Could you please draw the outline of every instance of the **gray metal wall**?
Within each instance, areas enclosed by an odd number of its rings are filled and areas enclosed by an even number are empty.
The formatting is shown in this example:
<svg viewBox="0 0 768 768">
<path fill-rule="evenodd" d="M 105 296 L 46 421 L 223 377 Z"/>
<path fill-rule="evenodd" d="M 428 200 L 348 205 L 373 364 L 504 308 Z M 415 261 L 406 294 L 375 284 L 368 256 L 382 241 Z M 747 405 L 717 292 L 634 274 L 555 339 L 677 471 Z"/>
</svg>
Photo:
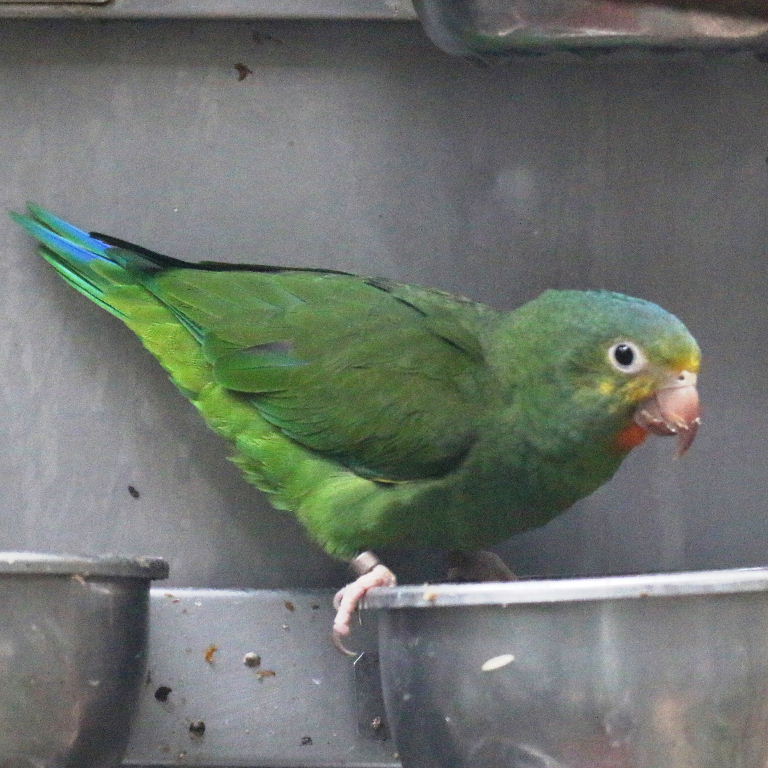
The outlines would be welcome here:
<svg viewBox="0 0 768 768">
<path fill-rule="evenodd" d="M 701 386 L 707 421 L 691 454 L 675 462 L 670 441 L 653 441 L 634 453 L 612 483 L 542 530 L 523 535 L 500 549 L 521 574 L 592 573 L 758 564 L 766 562 L 768 474 L 767 314 L 768 66 L 748 56 L 570 57 L 521 58 L 503 67 L 482 69 L 435 51 L 412 23 L 84 23 L 3 21 L 0 38 L 0 207 L 17 208 L 31 198 L 82 224 L 182 257 L 320 265 L 435 285 L 510 308 L 548 287 L 606 287 L 648 297 L 680 315 L 699 339 L 706 357 Z M 293 587 L 338 585 L 346 573 L 309 543 L 291 518 L 272 510 L 226 460 L 227 446 L 206 429 L 128 330 L 67 287 L 34 254 L 30 240 L 3 218 L 0 314 L 0 548 L 156 554 L 169 558 L 174 585 Z M 437 577 L 434 560 L 411 567 L 398 557 L 405 579 Z M 238 83 L 234 64 L 245 63 L 254 73 Z"/>
</svg>

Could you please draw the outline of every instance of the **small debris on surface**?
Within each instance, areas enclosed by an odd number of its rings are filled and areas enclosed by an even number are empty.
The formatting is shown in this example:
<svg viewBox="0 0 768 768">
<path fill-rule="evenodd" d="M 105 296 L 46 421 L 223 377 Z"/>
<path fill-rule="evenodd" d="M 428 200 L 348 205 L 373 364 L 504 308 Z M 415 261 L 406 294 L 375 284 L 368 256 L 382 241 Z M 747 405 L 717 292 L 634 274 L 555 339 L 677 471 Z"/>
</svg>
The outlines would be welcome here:
<svg viewBox="0 0 768 768">
<path fill-rule="evenodd" d="M 73 574 L 71 577 L 72 580 L 84 586 L 87 583 L 85 577 L 80 574 Z"/>
<path fill-rule="evenodd" d="M 238 74 L 237 79 L 239 83 L 246 79 L 250 75 L 254 72 L 246 65 L 242 63 L 238 63 L 234 65 L 234 67 Z"/>
<path fill-rule="evenodd" d="M 140 498 L 140 494 L 136 487 L 132 485 L 128 485 L 127 488 L 129 493 L 132 498 L 136 499 Z"/>
<path fill-rule="evenodd" d="M 499 669 L 509 664 L 515 660 L 514 654 L 503 654 L 498 656 L 490 658 L 483 663 L 480 670 L 486 672 Z"/>
<path fill-rule="evenodd" d="M 261 656 L 253 652 L 249 652 L 244 655 L 243 660 L 244 665 L 251 668 L 255 668 L 261 666 Z"/>
<path fill-rule="evenodd" d="M 167 702 L 168 698 L 172 691 L 171 687 L 164 685 L 160 685 L 156 690 L 154 694 L 155 699 L 160 702 Z"/>
<path fill-rule="evenodd" d="M 194 736 L 198 737 L 202 737 L 204 735 L 206 728 L 205 722 L 202 720 L 198 720 L 190 723 L 189 728 L 190 733 Z"/>
<path fill-rule="evenodd" d="M 272 677 L 276 677 L 276 672 L 272 670 L 264 669 L 260 669 L 255 673 L 260 681 L 265 678 Z"/>
<path fill-rule="evenodd" d="M 320 609 L 320 605 L 316 603 L 311 605 L 311 610 L 316 611 Z"/>
<path fill-rule="evenodd" d="M 269 33 L 256 30 L 253 30 L 252 37 L 253 41 L 257 44 L 262 44 L 266 42 L 270 42 L 279 45 L 283 45 L 285 41 Z"/>
<path fill-rule="evenodd" d="M 284 605 L 287 610 L 291 612 L 295 611 L 295 605 L 292 601 L 287 600 L 285 602 L 284 600 Z"/>
<path fill-rule="evenodd" d="M 381 716 L 377 716 L 372 719 L 371 723 L 371 727 L 374 731 L 378 731 L 382 729 L 383 725 L 383 720 Z"/>
<path fill-rule="evenodd" d="M 433 589 L 426 589 L 422 596 L 422 599 L 428 602 L 435 602 L 439 596 L 439 592 Z"/>
<path fill-rule="evenodd" d="M 309 736 L 303 736 L 301 739 L 300 743 L 302 746 L 306 746 L 314 744 L 313 743 L 313 739 Z"/>
<path fill-rule="evenodd" d="M 213 664 L 215 655 L 219 649 L 218 645 L 212 644 L 206 649 L 204 656 L 205 661 L 209 664 Z"/>
</svg>

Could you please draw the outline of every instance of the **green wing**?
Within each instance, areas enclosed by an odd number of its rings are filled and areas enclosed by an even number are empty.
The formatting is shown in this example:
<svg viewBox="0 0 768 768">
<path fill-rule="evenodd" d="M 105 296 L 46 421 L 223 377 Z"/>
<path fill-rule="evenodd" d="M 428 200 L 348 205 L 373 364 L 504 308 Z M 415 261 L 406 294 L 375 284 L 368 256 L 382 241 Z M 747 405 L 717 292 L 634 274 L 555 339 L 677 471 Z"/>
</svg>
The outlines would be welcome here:
<svg viewBox="0 0 768 768">
<path fill-rule="evenodd" d="M 199 341 L 217 383 L 244 396 L 266 420 L 293 440 L 340 463 L 364 477 L 393 482 L 440 476 L 456 468 L 474 443 L 477 419 L 486 404 L 489 376 L 476 333 L 489 309 L 442 293 L 344 274 L 303 271 L 251 271 L 210 264 L 197 268 L 168 268 L 143 277 L 142 282 Z"/>
</svg>

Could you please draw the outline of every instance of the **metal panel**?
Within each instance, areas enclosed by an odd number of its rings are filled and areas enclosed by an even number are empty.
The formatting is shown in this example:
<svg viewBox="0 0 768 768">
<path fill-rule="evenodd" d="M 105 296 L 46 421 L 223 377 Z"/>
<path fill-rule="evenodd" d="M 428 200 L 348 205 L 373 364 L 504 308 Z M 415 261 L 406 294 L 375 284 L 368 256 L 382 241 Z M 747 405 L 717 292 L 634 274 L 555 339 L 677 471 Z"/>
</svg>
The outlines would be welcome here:
<svg viewBox="0 0 768 768">
<path fill-rule="evenodd" d="M 763 563 L 768 520 L 764 513 L 767 355 L 768 318 L 761 308 L 765 279 L 768 118 L 768 67 L 749 57 L 581 58 L 563 55 L 485 71 L 435 51 L 415 25 L 257 23 L 78 24 L 9 22 L 0 29 L 2 207 L 15 208 L 31 197 L 77 221 L 190 259 L 215 258 L 323 265 L 435 285 L 511 307 L 549 286 L 604 286 L 654 299 L 682 316 L 700 340 L 706 357 L 701 382 L 706 418 L 694 451 L 672 462 L 672 446 L 658 439 L 635 451 L 612 483 L 542 530 L 518 537 L 503 550 L 521 573 L 558 574 L 746 565 Z M 226 460 L 227 447 L 206 429 L 127 329 L 70 290 L 35 256 L 28 238 L 4 221 L 0 362 L 3 371 L 0 482 L 6 502 L 1 526 L 6 548 L 166 555 L 175 584 L 267 586 L 337 586 L 346 574 L 309 543 L 292 517 L 273 511 Z M 438 574 L 400 559 L 405 581 Z M 239 83 L 233 64 L 243 61 L 254 73 Z"/>
<path fill-rule="evenodd" d="M 672 461 L 673 446 L 659 439 L 637 450 L 610 484 L 543 529 L 519 536 L 498 549 L 521 575 L 564 575 L 753 565 L 765 562 L 768 406 L 768 315 L 764 310 L 768 131 L 768 67 L 750 56 L 549 56 L 485 70 L 438 52 L 415 24 L 258 22 L 4 22 L 0 29 L 0 208 L 17 208 L 34 198 L 77 222 L 183 257 L 327 266 L 430 284 L 510 308 L 548 287 L 607 287 L 654 299 L 684 318 L 706 353 L 701 385 L 706 419 L 694 448 L 680 461 Z M 225 459 L 229 448 L 209 432 L 128 330 L 64 285 L 33 252 L 33 245 L 10 221 L 1 220 L 3 279 L 0 285 L 0 483 L 4 502 L 0 525 L 4 549 L 162 554 L 171 562 L 171 586 L 284 588 L 337 587 L 347 573 L 309 542 L 292 516 L 274 511 Z M 387 555 L 404 583 L 441 577 L 437 556 Z M 253 72 L 238 82 L 238 62 Z"/>
<path fill-rule="evenodd" d="M 124 764 L 135 768 L 161 765 L 222 766 L 288 768 L 343 765 L 347 768 L 398 768 L 393 741 L 380 736 L 384 728 L 378 722 L 359 725 L 357 699 L 374 696 L 373 704 L 367 703 L 371 721 L 383 715 L 380 693 L 330 643 L 330 591 L 171 590 L 158 588 L 151 590 L 148 673 Z M 372 648 L 371 624 L 354 632 L 356 648 Z"/>
</svg>

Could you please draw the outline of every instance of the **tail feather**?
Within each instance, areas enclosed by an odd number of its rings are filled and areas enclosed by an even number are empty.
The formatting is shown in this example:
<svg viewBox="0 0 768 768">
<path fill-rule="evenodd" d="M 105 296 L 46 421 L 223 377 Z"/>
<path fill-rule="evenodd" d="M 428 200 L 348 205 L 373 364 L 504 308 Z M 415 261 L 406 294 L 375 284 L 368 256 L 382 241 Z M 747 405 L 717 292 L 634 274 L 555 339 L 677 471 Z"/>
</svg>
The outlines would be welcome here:
<svg viewBox="0 0 768 768">
<path fill-rule="evenodd" d="M 36 204 L 28 204 L 26 214 L 10 213 L 11 217 L 40 243 L 39 253 L 70 286 L 125 323 L 136 333 L 150 352 L 156 356 L 186 396 L 193 397 L 210 381 L 210 366 L 205 363 L 199 343 L 201 330 L 153 289 L 153 280 L 159 270 L 188 264 L 121 241 L 84 232 Z"/>
<path fill-rule="evenodd" d="M 105 292 L 114 283 L 100 270 L 96 269 L 98 264 L 109 265 L 116 268 L 115 262 L 107 255 L 110 249 L 108 245 L 66 222 L 39 206 L 28 203 L 28 215 L 11 212 L 11 217 L 41 244 L 39 252 L 42 257 L 57 270 L 63 279 L 72 287 L 89 298 L 102 308 L 121 319 L 125 320 L 125 314 L 109 303 L 105 296 Z"/>
<path fill-rule="evenodd" d="M 44 208 L 34 203 L 27 203 L 27 209 L 33 219 L 47 227 L 55 233 L 65 238 L 73 243 L 101 256 L 105 256 L 108 244 L 95 238 L 84 231 L 63 220 Z"/>
</svg>

